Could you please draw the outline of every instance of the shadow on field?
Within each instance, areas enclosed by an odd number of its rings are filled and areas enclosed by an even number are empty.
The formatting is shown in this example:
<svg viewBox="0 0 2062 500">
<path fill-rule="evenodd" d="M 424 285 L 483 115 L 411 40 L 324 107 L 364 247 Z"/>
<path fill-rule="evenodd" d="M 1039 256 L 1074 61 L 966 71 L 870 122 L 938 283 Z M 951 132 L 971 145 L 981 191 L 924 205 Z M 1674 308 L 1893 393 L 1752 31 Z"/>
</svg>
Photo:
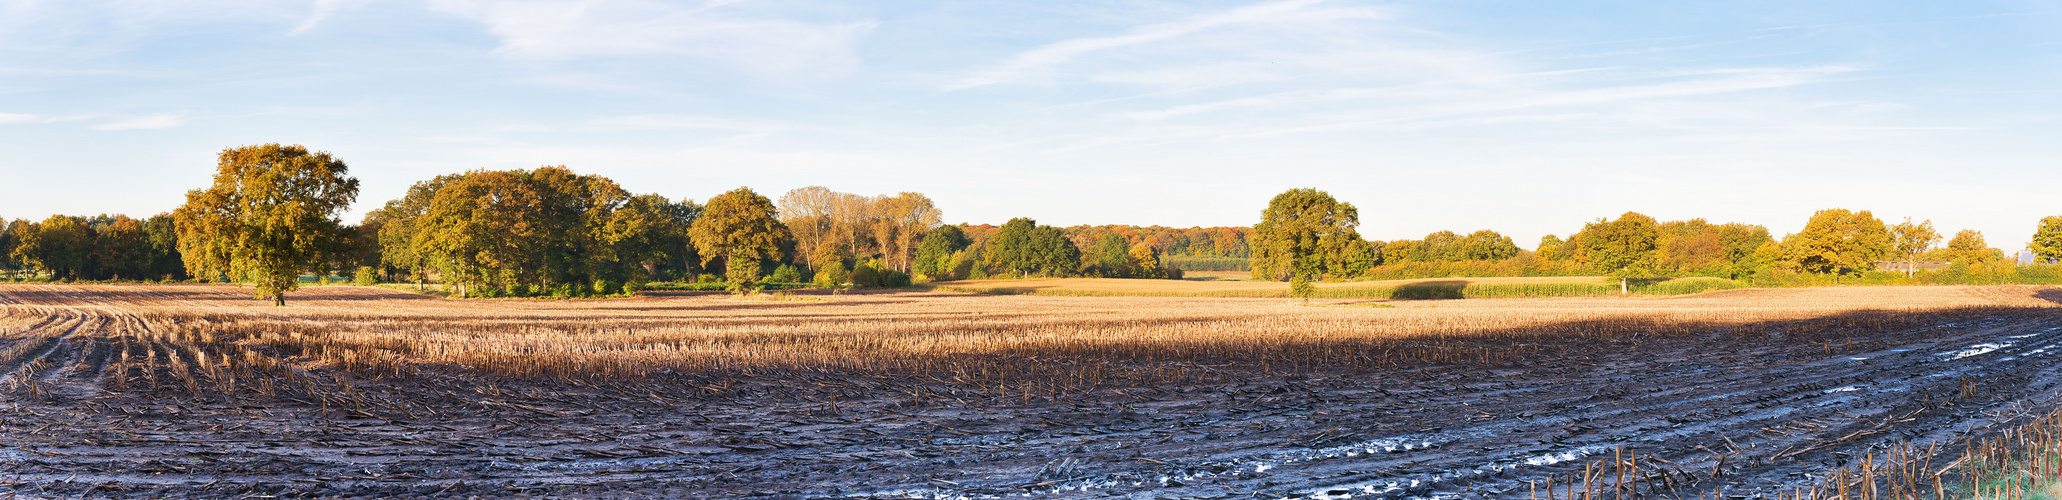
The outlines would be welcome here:
<svg viewBox="0 0 2062 500">
<path fill-rule="evenodd" d="M 1421 300 L 1430 299 L 1466 299 L 1464 291 L 1469 282 L 1462 280 L 1442 280 L 1440 281 L 1428 281 L 1408 283 L 1397 286 L 1392 298 L 1397 299 Z"/>
<path fill-rule="evenodd" d="M 2054 288 L 2052 287 L 2035 292 L 2031 297 L 2057 304 L 2062 304 L 2062 288 Z"/>
</svg>

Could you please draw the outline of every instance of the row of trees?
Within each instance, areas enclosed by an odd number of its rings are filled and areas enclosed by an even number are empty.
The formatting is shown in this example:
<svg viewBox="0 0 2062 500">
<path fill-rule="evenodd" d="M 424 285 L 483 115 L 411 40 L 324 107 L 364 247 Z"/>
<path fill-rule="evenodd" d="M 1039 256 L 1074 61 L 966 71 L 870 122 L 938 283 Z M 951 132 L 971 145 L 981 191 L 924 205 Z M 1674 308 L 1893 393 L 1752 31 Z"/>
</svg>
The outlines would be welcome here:
<svg viewBox="0 0 2062 500">
<path fill-rule="evenodd" d="M 649 280 L 720 275 L 733 291 L 753 290 L 766 275 L 780 281 L 891 286 L 909 283 L 911 271 L 931 280 L 995 275 L 1153 277 L 1179 275 L 1161 266 L 1157 248 L 1114 236 L 1100 239 L 1086 253 L 1062 230 L 1021 217 L 976 239 L 962 226 L 940 226 L 941 213 L 925 195 L 861 196 L 814 186 L 790 191 L 778 203 L 743 187 L 698 203 L 653 194 L 633 195 L 606 177 L 578 174 L 562 166 L 523 170 L 478 170 L 441 176 L 414 184 L 404 196 L 370 212 L 358 226 L 344 225 L 337 216 L 357 198 L 358 182 L 339 158 L 303 147 L 271 144 L 223 150 L 212 186 L 187 193 L 187 202 L 162 223 L 187 273 L 205 279 L 254 282 L 256 293 L 282 304 L 303 273 L 328 274 L 346 269 L 373 270 L 419 283 L 438 280 L 462 296 L 611 294 L 636 289 Z M 1243 241 L 1235 230 L 1223 241 Z"/>
<path fill-rule="evenodd" d="M 1816 212 L 1803 230 L 1777 241 L 1764 226 L 1738 223 L 1713 224 L 1702 219 L 1662 222 L 1635 212 L 1592 222 L 1571 237 L 1545 236 L 1534 251 L 1525 251 L 1495 231 L 1478 231 L 1465 236 L 1446 231 L 1432 233 L 1422 240 L 1366 241 L 1357 234 L 1358 212 L 1354 207 L 1316 189 L 1292 189 L 1273 198 L 1254 231 L 1251 265 L 1255 279 L 1283 280 L 1370 277 L 1395 277 L 1388 267 L 1421 267 L 1446 272 L 1467 272 L 1468 266 L 1412 266 L 1425 263 L 1477 263 L 1476 269 L 1495 269 L 1501 272 L 1600 273 L 1623 277 L 1711 276 L 1735 279 L 1773 271 L 1849 276 L 1878 268 L 1876 263 L 1892 259 L 1987 263 L 2002 260 L 2003 253 L 1986 245 L 1980 232 L 1964 229 L 1943 248 L 1929 221 L 1888 226 L 1868 212 L 1833 209 Z M 2039 258 L 2050 263 L 2062 259 L 2062 216 L 2043 218 L 2030 245 Z"/>
<path fill-rule="evenodd" d="M 441 176 L 414 184 L 404 196 L 368 213 L 360 232 L 375 234 L 376 263 L 419 283 L 434 278 L 456 287 L 459 294 L 580 295 L 617 292 L 665 273 L 692 273 L 713 261 L 727 259 L 740 250 L 752 258 L 778 259 L 781 241 L 777 233 L 759 244 L 735 243 L 704 260 L 695 241 L 694 225 L 708 208 L 688 200 L 676 202 L 658 194 L 633 195 L 606 177 L 578 174 L 563 167 L 542 167 L 534 170 L 476 171 Z"/>
<path fill-rule="evenodd" d="M 1167 256 L 1211 257 L 1244 259 L 1252 256 L 1247 241 L 1253 233 L 1252 227 L 1201 227 L 1177 228 L 1158 226 L 1103 225 L 1098 226 L 1079 225 L 1062 228 L 1080 248 L 1090 248 L 1113 236 L 1124 241 L 1127 246 L 1146 245 Z"/>
<path fill-rule="evenodd" d="M 178 236 L 171 215 L 163 214 L 140 220 L 123 215 L 103 215 L 90 217 L 54 215 L 40 222 L 18 219 L 0 226 L 0 268 L 13 276 L 28 271 L 68 280 L 163 280 L 186 279 L 177 245 Z"/>
<path fill-rule="evenodd" d="M 941 224 L 942 213 L 927 196 L 919 193 L 905 192 L 892 196 L 867 196 L 833 191 L 820 185 L 791 190 L 781 197 L 778 206 L 779 221 L 791 229 L 801 264 L 818 269 L 834 266 L 851 267 L 856 261 L 879 260 L 882 266 L 902 272 L 910 271 L 920 243 L 929 232 Z"/>
</svg>

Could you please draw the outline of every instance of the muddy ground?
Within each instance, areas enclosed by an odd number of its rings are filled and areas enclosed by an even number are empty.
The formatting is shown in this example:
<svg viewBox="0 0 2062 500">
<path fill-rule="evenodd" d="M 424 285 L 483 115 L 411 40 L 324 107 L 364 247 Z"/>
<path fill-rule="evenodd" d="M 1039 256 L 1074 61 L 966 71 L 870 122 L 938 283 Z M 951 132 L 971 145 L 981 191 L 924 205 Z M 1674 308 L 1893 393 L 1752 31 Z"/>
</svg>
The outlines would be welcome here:
<svg viewBox="0 0 2062 500">
<path fill-rule="evenodd" d="M 944 383 L 790 375 L 727 382 L 678 375 L 629 384 L 547 384 L 432 372 L 407 380 L 339 376 L 369 404 L 208 397 L 106 389 L 107 347 L 79 339 L 96 330 L 137 327 L 118 307 L 76 305 L 51 309 L 50 318 L 4 333 L 0 410 L 0 494 L 25 497 L 938 498 L 1418 498 L 1529 497 L 1551 477 L 1560 485 L 1595 461 L 1629 450 L 1646 463 L 1643 496 L 1758 496 L 1816 483 L 1815 474 L 1892 443 L 1946 443 L 2052 410 L 2062 401 L 2062 316 L 2057 309 L 1996 310 L 1930 317 L 1919 325 L 1803 345 L 1779 330 L 1646 339 L 1633 331 L 1604 345 L 1563 346 L 1558 355 L 1498 366 L 1447 365 L 1355 373 L 1255 374 L 1238 383 L 1111 389 L 1057 401 L 993 396 Z"/>
</svg>

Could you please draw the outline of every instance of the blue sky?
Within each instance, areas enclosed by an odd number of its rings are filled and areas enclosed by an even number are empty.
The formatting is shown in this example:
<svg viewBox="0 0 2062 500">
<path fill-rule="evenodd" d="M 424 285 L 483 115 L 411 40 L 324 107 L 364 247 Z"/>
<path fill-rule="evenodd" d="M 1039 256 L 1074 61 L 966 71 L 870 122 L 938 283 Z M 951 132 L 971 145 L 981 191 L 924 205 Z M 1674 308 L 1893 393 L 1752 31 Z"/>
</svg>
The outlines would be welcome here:
<svg viewBox="0 0 2062 500">
<path fill-rule="evenodd" d="M 1977 228 L 2008 253 L 2026 242 L 2040 216 L 2062 214 L 2062 6 L 2054 2 L 1836 2 L 1124 1 L 1109 2 L 527 1 L 192 1 L 0 0 L 0 217 L 39 219 L 50 214 L 157 213 L 177 206 L 186 190 L 206 185 L 219 149 L 268 142 L 297 143 L 339 154 L 363 182 L 360 211 L 400 195 L 410 183 L 448 172 L 560 165 L 611 177 L 632 191 L 701 199 L 743 184 L 771 197 L 809 184 L 868 194 L 920 191 L 937 200 L 950 222 L 998 223 L 1022 215 L 1053 224 L 1252 225 L 1269 197 L 1290 187 L 1318 187 L 1359 206 L 1369 239 L 1415 238 L 1436 230 L 1498 229 L 1529 248 L 1542 234 L 1571 234 L 1586 221 L 1634 210 L 1667 220 L 1695 217 L 1766 224 L 1778 235 L 1798 230 L 1815 209 L 1869 209 L 1885 220 L 1929 219 L 1946 232 Z"/>
</svg>

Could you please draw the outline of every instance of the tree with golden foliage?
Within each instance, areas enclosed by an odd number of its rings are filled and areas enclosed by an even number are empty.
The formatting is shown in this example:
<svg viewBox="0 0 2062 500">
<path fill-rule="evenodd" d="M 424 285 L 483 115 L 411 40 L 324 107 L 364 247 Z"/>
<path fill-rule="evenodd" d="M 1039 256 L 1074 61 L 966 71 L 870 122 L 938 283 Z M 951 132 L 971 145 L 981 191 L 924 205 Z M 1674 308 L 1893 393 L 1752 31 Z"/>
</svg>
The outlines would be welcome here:
<svg viewBox="0 0 2062 500">
<path fill-rule="evenodd" d="M 709 199 L 690 229 L 690 236 L 706 267 L 720 260 L 733 293 L 743 293 L 756 290 L 761 267 L 764 263 L 780 261 L 783 257 L 783 248 L 792 245 L 792 236 L 789 230 L 777 217 L 777 211 L 772 201 L 744 186 Z"/>
<path fill-rule="evenodd" d="M 1588 264 L 1599 271 L 1621 278 L 1621 293 L 1629 292 L 1628 279 L 1636 277 L 1649 277 L 1657 274 L 1658 242 L 1660 238 L 1659 224 L 1651 217 L 1635 212 L 1626 212 L 1613 222 L 1602 219 L 1586 225 L 1580 234 L 1579 245 L 1575 252 L 1576 260 Z"/>
<path fill-rule="evenodd" d="M 1893 250 L 1891 234 L 1888 228 L 1867 210 L 1856 212 L 1843 209 L 1827 209 L 1815 213 L 1801 232 L 1786 237 L 1783 243 L 1790 264 L 1807 272 L 1820 273 L 1856 274 L 1873 268 L 1873 262 L 1881 259 Z"/>
<path fill-rule="evenodd" d="M 2030 247 L 2039 260 L 2052 263 L 2057 262 L 2062 262 L 2062 216 L 2050 216 L 2042 218 L 2036 232 L 2031 239 Z"/>
<path fill-rule="evenodd" d="M 1908 216 L 1904 222 L 1890 227 L 1893 246 L 1898 255 L 1905 257 L 1905 273 L 1908 278 L 1913 275 L 1916 256 L 1930 250 L 1942 239 L 1929 220 L 1914 224 Z"/>
<path fill-rule="evenodd" d="M 1253 278 L 1266 280 L 1317 279 L 1326 274 L 1351 275 L 1373 264 L 1368 261 L 1377 251 L 1357 233 L 1358 211 L 1352 204 L 1340 202 L 1327 193 L 1313 188 L 1298 188 L 1283 192 L 1274 197 L 1263 212 L 1263 221 L 1255 226 L 1253 239 L 1249 241 L 1252 255 L 1251 266 Z"/>
<path fill-rule="evenodd" d="M 327 152 L 312 152 L 300 145 L 283 146 L 277 143 L 226 149 L 219 154 L 217 171 L 210 188 L 188 191 L 186 202 L 174 214 L 180 237 L 179 247 L 190 275 L 209 278 L 227 276 L 252 282 L 257 298 L 272 297 L 275 306 L 285 306 L 284 293 L 297 289 L 299 274 L 315 269 L 337 238 L 343 238 L 339 216 L 355 198 L 359 189 L 359 180 L 348 176 L 348 166 Z"/>
<path fill-rule="evenodd" d="M 1977 264 L 1995 262 L 2003 259 L 2002 251 L 1990 247 L 1985 240 L 1984 236 L 1978 231 L 1966 229 L 1958 232 L 1950 241 L 1946 249 L 1946 253 L 1950 260 L 1956 260 L 1970 264 Z"/>
</svg>

